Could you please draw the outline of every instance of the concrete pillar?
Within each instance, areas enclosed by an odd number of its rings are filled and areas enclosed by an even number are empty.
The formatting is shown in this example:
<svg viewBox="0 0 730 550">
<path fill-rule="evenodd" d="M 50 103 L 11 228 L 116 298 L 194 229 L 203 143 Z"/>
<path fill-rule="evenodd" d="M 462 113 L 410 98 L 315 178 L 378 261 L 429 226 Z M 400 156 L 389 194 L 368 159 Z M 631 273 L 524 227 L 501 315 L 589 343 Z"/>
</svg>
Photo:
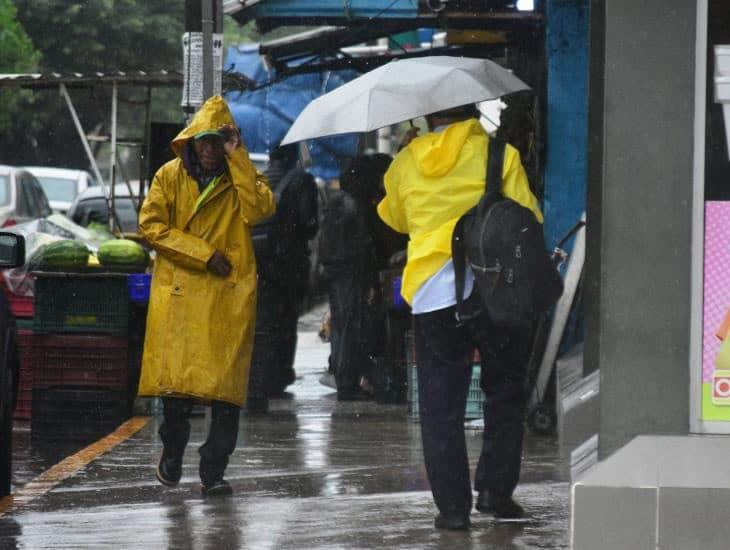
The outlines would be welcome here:
<svg viewBox="0 0 730 550">
<path fill-rule="evenodd" d="M 591 0 L 591 56 L 589 165 L 588 198 L 588 256 L 586 298 L 586 359 L 590 370 L 601 368 L 600 454 L 603 458 L 638 434 L 687 434 L 689 425 L 689 377 L 691 232 L 696 4 L 682 0 L 668 0 L 657 5 L 625 0 Z"/>
</svg>

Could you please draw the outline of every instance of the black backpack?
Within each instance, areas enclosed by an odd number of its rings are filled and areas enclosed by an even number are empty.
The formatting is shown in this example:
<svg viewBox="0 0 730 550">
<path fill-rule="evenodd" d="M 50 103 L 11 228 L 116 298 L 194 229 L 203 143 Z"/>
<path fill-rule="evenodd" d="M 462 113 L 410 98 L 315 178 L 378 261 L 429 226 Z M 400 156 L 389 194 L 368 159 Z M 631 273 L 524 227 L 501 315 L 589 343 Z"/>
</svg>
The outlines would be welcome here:
<svg viewBox="0 0 730 550">
<path fill-rule="evenodd" d="M 485 181 L 492 182 L 479 202 L 459 219 L 452 235 L 452 251 L 454 266 L 458 318 L 463 319 L 475 316 L 478 311 L 468 315 L 463 299 L 466 260 L 474 273 L 476 287 L 483 306 L 492 322 L 499 327 L 512 328 L 524 326 L 549 309 L 561 296 L 563 289 L 562 279 L 546 250 L 542 226 L 531 211 L 501 194 L 505 142 L 493 138 L 489 140 L 488 162 Z"/>
</svg>

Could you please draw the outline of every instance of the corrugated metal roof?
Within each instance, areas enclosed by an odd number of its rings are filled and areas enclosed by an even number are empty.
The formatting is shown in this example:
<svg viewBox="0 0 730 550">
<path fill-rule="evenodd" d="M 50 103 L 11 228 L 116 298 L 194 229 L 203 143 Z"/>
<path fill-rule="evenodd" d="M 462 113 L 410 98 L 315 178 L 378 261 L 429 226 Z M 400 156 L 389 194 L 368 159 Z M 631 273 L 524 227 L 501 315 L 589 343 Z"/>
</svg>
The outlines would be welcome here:
<svg viewBox="0 0 730 550">
<path fill-rule="evenodd" d="M 182 85 L 183 79 L 182 73 L 178 71 L 171 71 L 161 70 L 148 72 L 142 71 L 119 71 L 103 73 L 98 72 L 92 73 L 35 73 L 13 74 L 0 74 L 0 87 L 45 88 L 52 88 L 64 84 L 68 87 L 83 87 L 101 84 L 110 84 L 115 82 L 122 85 L 178 86 Z"/>
</svg>

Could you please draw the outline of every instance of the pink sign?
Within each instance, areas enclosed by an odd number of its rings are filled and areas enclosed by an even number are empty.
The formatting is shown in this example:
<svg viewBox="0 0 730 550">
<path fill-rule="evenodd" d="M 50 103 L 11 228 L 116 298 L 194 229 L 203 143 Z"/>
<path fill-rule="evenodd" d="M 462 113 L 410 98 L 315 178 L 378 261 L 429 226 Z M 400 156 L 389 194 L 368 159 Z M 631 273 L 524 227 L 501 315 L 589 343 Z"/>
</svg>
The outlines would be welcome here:
<svg viewBox="0 0 730 550">
<path fill-rule="evenodd" d="M 708 383 L 712 381 L 715 362 L 721 342 L 717 335 L 720 331 L 730 308 L 730 202 L 706 202 L 705 207 L 705 240 L 704 265 L 703 358 L 702 362 L 703 382 Z"/>
</svg>

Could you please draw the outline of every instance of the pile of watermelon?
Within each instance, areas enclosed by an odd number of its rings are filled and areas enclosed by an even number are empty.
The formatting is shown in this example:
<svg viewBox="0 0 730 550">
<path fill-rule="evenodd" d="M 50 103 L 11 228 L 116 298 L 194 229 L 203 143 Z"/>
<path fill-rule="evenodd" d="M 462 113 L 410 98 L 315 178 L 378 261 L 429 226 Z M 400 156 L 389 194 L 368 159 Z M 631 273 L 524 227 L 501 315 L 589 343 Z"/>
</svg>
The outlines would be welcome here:
<svg viewBox="0 0 730 550">
<path fill-rule="evenodd" d="M 44 269 L 71 271 L 81 270 L 89 265 L 91 252 L 83 242 L 77 240 L 63 239 L 46 244 L 37 250 L 32 260 L 33 266 Z M 102 266 L 118 269 L 144 271 L 149 263 L 149 256 L 146 250 L 136 242 L 126 239 L 112 239 L 101 244 L 96 255 L 99 262 Z"/>
<path fill-rule="evenodd" d="M 39 248 L 34 255 L 32 262 L 41 268 L 45 268 L 71 270 L 77 270 L 86 267 L 91 253 L 84 243 L 76 240 L 67 239 L 63 239 L 46 244 Z"/>
<path fill-rule="evenodd" d="M 149 263 L 149 256 L 147 252 L 141 245 L 134 241 L 126 239 L 113 239 L 100 244 L 97 254 L 98 259 L 102 266 L 121 268 L 127 270 L 133 270 L 144 271 Z"/>
</svg>

